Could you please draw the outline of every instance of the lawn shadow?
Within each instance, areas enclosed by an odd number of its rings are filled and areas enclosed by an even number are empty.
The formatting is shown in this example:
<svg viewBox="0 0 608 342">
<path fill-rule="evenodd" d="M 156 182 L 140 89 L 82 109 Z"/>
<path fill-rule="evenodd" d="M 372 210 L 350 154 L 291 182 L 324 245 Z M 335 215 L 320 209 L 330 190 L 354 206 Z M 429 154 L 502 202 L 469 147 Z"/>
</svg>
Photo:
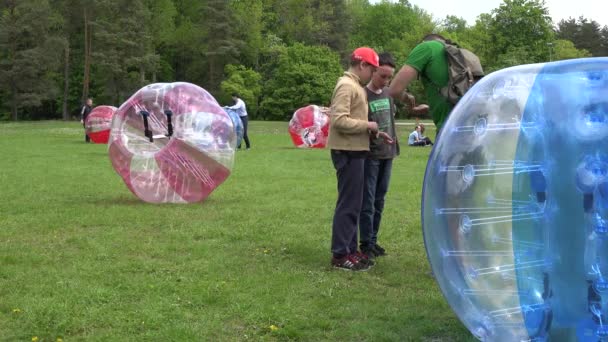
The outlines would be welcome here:
<svg viewBox="0 0 608 342">
<path fill-rule="evenodd" d="M 187 203 L 149 203 L 144 201 L 140 199 L 134 195 L 128 197 L 121 195 L 114 197 L 108 197 L 86 198 L 79 203 L 85 203 L 92 204 L 96 206 L 112 206 L 116 205 L 135 206 L 159 206 L 167 208 L 176 207 L 196 207 L 201 208 L 205 206 L 212 205 L 218 205 L 219 202 L 211 197 L 201 202 Z"/>
</svg>

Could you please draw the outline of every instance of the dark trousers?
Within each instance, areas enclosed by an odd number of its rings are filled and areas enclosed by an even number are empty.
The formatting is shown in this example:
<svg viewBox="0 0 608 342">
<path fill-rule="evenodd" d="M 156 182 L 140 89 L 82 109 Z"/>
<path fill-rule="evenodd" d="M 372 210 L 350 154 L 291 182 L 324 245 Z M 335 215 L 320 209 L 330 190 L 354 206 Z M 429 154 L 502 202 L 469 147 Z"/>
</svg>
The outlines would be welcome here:
<svg viewBox="0 0 608 342">
<path fill-rule="evenodd" d="M 357 241 L 358 221 L 361 209 L 363 195 L 364 181 L 364 163 L 367 152 L 357 151 L 345 151 L 331 150 L 331 155 L 333 164 L 336 170 L 338 195 L 333 221 L 332 232 L 332 252 L 334 257 L 338 258 L 357 252 Z"/>
<path fill-rule="evenodd" d="M 359 218 L 360 236 L 360 246 L 362 250 L 371 247 L 376 244 L 385 201 L 385 196 L 388 190 L 392 168 L 393 159 L 366 159 L 364 169 L 364 189 L 361 213 Z"/>
<path fill-rule="evenodd" d="M 85 142 L 88 142 L 86 143 L 90 142 L 90 138 L 86 133 L 86 127 L 83 121 L 83 126 L 85 129 Z"/>
<path fill-rule="evenodd" d="M 243 126 L 243 140 L 245 141 L 246 147 L 246 148 L 250 148 L 250 142 L 248 136 L 248 118 L 247 116 L 243 116 L 239 118 L 241 119 Z M 240 144 L 237 148 L 241 148 Z"/>
</svg>

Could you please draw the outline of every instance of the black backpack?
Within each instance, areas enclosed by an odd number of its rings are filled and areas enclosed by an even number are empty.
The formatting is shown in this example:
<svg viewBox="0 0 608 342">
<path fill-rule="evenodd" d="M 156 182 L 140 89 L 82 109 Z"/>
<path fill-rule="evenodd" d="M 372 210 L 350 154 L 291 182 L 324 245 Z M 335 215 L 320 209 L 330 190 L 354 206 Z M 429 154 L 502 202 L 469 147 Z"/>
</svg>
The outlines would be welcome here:
<svg viewBox="0 0 608 342">
<path fill-rule="evenodd" d="M 478 79 L 484 76 L 484 72 L 479 59 L 474 53 L 466 49 L 458 47 L 458 45 L 453 43 L 448 40 L 447 42 L 439 41 L 444 45 L 448 63 L 448 68 L 449 80 L 447 86 L 439 89 L 441 95 L 447 99 L 451 104 L 455 105 L 460 99 L 474 84 Z"/>
</svg>

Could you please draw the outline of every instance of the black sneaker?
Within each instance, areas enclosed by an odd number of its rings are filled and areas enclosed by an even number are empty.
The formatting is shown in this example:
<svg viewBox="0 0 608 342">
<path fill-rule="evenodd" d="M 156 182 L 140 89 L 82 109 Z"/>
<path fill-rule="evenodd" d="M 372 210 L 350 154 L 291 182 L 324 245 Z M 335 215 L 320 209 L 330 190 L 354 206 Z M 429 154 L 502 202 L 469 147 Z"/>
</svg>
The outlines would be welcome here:
<svg viewBox="0 0 608 342">
<path fill-rule="evenodd" d="M 368 266 L 368 267 L 372 267 L 375 265 L 375 261 L 370 258 L 370 256 L 364 253 L 357 251 L 354 255 L 353 253 L 354 258 L 358 260 L 361 263 Z"/>
<path fill-rule="evenodd" d="M 369 259 L 373 259 L 377 256 L 376 252 L 373 248 L 373 245 L 372 247 L 362 246 L 360 249 L 362 253 L 366 255 Z"/>
<path fill-rule="evenodd" d="M 344 257 L 339 259 L 335 258 L 332 258 L 331 263 L 334 268 L 336 268 L 347 271 L 366 271 L 369 269 L 369 265 L 361 263 L 358 259 L 353 256 L 355 255 L 348 255 Z"/>
<path fill-rule="evenodd" d="M 386 253 L 385 249 L 380 246 L 381 245 L 375 244 L 372 248 L 373 251 L 376 256 L 385 256 L 386 254 Z"/>
</svg>

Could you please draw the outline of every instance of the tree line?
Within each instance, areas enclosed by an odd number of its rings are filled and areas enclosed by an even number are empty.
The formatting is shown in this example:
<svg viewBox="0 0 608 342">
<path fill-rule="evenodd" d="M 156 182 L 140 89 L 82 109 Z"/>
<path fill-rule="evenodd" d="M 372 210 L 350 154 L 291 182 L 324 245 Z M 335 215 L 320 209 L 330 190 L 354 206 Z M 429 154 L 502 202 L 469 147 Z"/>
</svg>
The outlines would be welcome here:
<svg viewBox="0 0 608 342">
<path fill-rule="evenodd" d="M 203 87 L 224 104 L 230 103 L 230 94 L 237 91 L 245 101 L 253 118 L 269 120 L 287 120 L 296 109 L 310 103 L 324 105 L 329 103 L 335 81 L 343 71 L 350 51 L 358 46 L 370 46 L 379 51 L 392 51 L 400 65 L 425 34 L 433 32 L 441 34 L 478 54 L 487 72 L 515 65 L 592 56 L 608 56 L 608 27 L 583 17 L 565 19 L 554 25 L 542 0 L 504 0 L 499 7 L 478 16 L 474 25 L 470 25 L 462 18 L 451 16 L 437 20 L 422 8 L 405 1 L 371 3 L 367 0 L 2 0 L 0 24 L 0 120 L 72 119 L 87 96 L 94 98 L 96 104 L 119 105 L 142 86 L 156 82 L 187 81 Z M 423 102 L 424 97 L 420 83 L 415 83 L 410 90 Z"/>
</svg>

